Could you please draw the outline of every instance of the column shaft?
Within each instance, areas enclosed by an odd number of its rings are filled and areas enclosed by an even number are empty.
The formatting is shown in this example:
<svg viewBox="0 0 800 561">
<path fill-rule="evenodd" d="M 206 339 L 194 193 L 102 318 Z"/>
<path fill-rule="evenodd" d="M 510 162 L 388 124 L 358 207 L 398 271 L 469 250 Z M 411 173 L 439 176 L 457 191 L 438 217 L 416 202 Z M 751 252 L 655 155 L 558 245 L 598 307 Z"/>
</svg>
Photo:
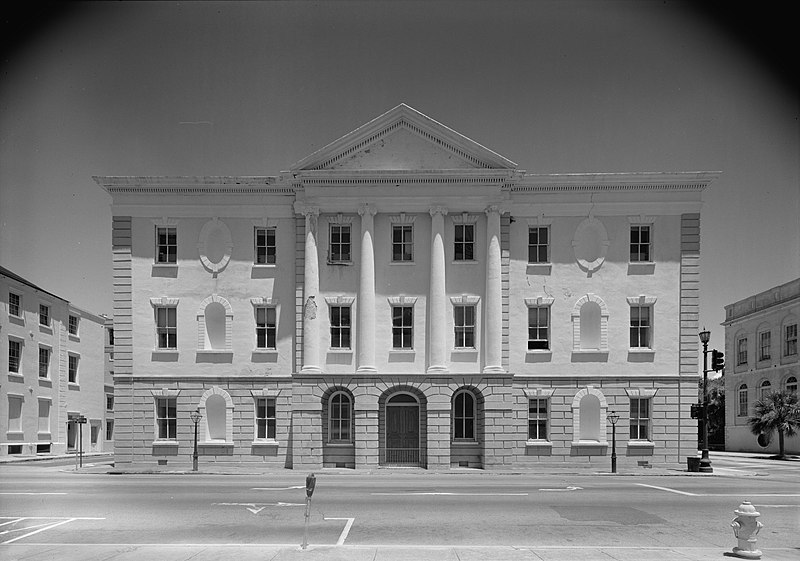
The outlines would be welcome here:
<svg viewBox="0 0 800 561">
<path fill-rule="evenodd" d="M 500 213 L 498 207 L 492 205 L 486 209 L 487 219 L 487 248 L 486 281 L 485 316 L 484 320 L 485 328 L 485 349 L 484 372 L 503 372 L 502 361 L 502 294 L 501 271 L 500 222 Z"/>
<path fill-rule="evenodd" d="M 361 216 L 361 232 L 360 273 L 357 306 L 358 314 L 357 336 L 358 344 L 358 372 L 376 372 L 375 361 L 375 272 L 373 238 L 374 234 L 374 217 L 376 209 L 365 204 L 358 209 Z"/>
<path fill-rule="evenodd" d="M 446 353 L 447 329 L 446 269 L 444 238 L 444 217 L 447 213 L 447 209 L 440 207 L 436 207 L 429 210 L 432 217 L 430 282 L 429 293 L 429 329 L 428 333 L 429 347 L 428 372 L 447 372 Z"/>
<path fill-rule="evenodd" d="M 305 248 L 304 271 L 303 316 L 303 363 L 301 372 L 322 372 L 319 365 L 320 353 L 319 315 L 318 307 L 321 303 L 316 301 L 319 291 L 319 268 L 317 236 L 318 209 L 308 209 L 304 211 L 305 217 Z"/>
</svg>

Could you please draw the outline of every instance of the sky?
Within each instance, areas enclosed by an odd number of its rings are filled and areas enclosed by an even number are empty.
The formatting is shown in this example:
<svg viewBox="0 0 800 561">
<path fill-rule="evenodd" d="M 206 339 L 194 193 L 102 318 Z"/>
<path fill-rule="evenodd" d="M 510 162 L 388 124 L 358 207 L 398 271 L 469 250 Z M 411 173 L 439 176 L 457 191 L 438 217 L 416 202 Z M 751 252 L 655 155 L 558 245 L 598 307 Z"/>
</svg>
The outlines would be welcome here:
<svg viewBox="0 0 800 561">
<path fill-rule="evenodd" d="M 709 348 L 724 348 L 724 305 L 800 277 L 800 157 L 796 68 L 786 60 L 794 33 L 786 2 L 745 3 L 654 0 L 392 1 L 351 2 L 26 2 L 4 15 L 0 83 L 0 265 L 88 311 L 112 315 L 111 197 L 92 181 L 92 175 L 277 175 L 295 162 L 403 102 L 502 155 L 530 173 L 719 171 L 723 174 L 704 192 L 701 225 L 701 324 L 713 332 Z"/>
</svg>

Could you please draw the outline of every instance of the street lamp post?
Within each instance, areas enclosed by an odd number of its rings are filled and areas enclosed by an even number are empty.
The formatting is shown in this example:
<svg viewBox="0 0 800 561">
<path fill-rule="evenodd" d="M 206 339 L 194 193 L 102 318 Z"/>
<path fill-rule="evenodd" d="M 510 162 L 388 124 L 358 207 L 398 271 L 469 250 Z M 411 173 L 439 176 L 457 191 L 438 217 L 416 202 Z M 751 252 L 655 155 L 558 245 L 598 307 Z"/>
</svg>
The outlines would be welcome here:
<svg viewBox="0 0 800 561">
<path fill-rule="evenodd" d="M 198 450 L 197 446 L 198 438 L 198 423 L 202 418 L 202 414 L 200 414 L 199 409 L 197 409 L 189 415 L 194 425 L 194 440 L 193 457 L 193 466 L 192 470 L 197 472 L 198 468 Z"/>
<path fill-rule="evenodd" d="M 612 474 L 617 472 L 616 440 L 616 424 L 619 420 L 619 416 L 612 410 L 610 414 L 607 415 L 607 420 L 611 423 L 612 427 L 612 447 L 611 464 Z"/>
<path fill-rule="evenodd" d="M 713 471 L 709 455 L 708 444 L 708 410 L 707 387 L 707 376 L 708 372 L 707 363 L 708 343 L 710 339 L 710 332 L 704 328 L 699 334 L 699 338 L 703 345 L 703 396 L 702 419 L 703 426 L 702 433 L 702 446 L 701 457 L 699 465 L 699 471 L 703 473 L 712 473 Z"/>
</svg>

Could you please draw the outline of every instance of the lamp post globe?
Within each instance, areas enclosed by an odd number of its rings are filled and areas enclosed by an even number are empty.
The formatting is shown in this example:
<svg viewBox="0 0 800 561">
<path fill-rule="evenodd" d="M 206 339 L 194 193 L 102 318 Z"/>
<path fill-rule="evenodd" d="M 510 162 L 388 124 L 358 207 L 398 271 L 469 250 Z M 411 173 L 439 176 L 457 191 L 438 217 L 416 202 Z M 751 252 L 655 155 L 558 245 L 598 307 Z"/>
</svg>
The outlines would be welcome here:
<svg viewBox="0 0 800 561">
<path fill-rule="evenodd" d="M 197 409 L 190 414 L 190 418 L 194 424 L 194 443 L 192 459 L 193 461 L 193 466 L 192 470 L 197 472 L 198 468 L 198 450 L 197 446 L 198 438 L 198 422 L 202 419 L 202 415 L 199 411 L 199 409 Z"/>
</svg>

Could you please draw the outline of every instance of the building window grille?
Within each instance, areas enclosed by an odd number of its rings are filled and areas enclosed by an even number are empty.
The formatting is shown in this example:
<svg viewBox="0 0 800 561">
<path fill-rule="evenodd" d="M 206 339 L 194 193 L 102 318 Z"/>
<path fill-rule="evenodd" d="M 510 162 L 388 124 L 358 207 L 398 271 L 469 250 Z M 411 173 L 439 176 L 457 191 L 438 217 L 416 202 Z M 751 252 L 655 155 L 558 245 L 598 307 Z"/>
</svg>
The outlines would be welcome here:
<svg viewBox="0 0 800 561">
<path fill-rule="evenodd" d="M 155 306 L 156 323 L 157 349 L 177 349 L 177 324 L 176 307 L 170 306 Z"/>
<path fill-rule="evenodd" d="M 630 427 L 630 438 L 633 440 L 648 440 L 650 433 L 650 400 L 646 398 L 631 398 Z"/>
<path fill-rule="evenodd" d="M 475 399 L 472 393 L 466 390 L 461 390 L 455 394 L 453 404 L 454 409 L 453 414 L 454 429 L 453 434 L 455 440 L 475 440 Z"/>
<path fill-rule="evenodd" d="M 8 309 L 9 315 L 16 317 L 21 317 L 21 297 L 17 294 L 9 291 L 9 300 Z"/>
<path fill-rule="evenodd" d="M 642 306 L 632 305 L 630 308 L 630 348 L 651 348 L 652 310 L 651 306 Z"/>
<path fill-rule="evenodd" d="M 68 382 L 74 384 L 78 384 L 78 371 L 79 357 L 75 355 L 68 355 Z"/>
<path fill-rule="evenodd" d="M 454 257 L 455 261 L 470 261 L 474 260 L 475 228 L 475 224 L 455 224 Z"/>
<path fill-rule="evenodd" d="M 255 264 L 276 264 L 276 228 L 272 227 L 255 227 Z"/>
<path fill-rule="evenodd" d="M 50 326 L 50 307 L 44 304 L 40 304 L 39 309 L 39 321 L 40 325 L 45 326 Z"/>
<path fill-rule="evenodd" d="M 743 384 L 739 388 L 737 393 L 738 397 L 737 412 L 737 416 L 742 417 L 748 415 L 748 404 L 747 385 Z"/>
<path fill-rule="evenodd" d="M 157 437 L 162 440 L 173 440 L 177 439 L 177 419 L 176 415 L 177 403 L 177 399 L 170 397 L 158 397 L 156 400 L 156 415 Z"/>
<path fill-rule="evenodd" d="M 51 352 L 49 348 L 39 347 L 39 377 L 43 379 L 49 378 L 49 374 L 50 358 Z"/>
<path fill-rule="evenodd" d="M 769 360 L 771 357 L 771 331 L 766 331 L 759 334 L 759 361 Z"/>
<path fill-rule="evenodd" d="M 549 252 L 549 227 L 544 226 L 542 227 L 529 227 L 528 234 L 528 263 L 549 263 L 550 259 Z"/>
<path fill-rule="evenodd" d="M 174 227 L 164 227 L 156 226 L 156 263 L 161 264 L 177 264 L 177 229 Z"/>
<path fill-rule="evenodd" d="M 747 339 L 748 338 L 744 337 L 737 340 L 737 365 L 746 365 L 748 361 L 747 352 Z"/>
<path fill-rule="evenodd" d="M 276 321 L 276 307 L 259 306 L 255 308 L 256 314 L 256 347 L 259 349 L 276 349 L 277 328 Z"/>
<path fill-rule="evenodd" d="M 8 363 L 9 373 L 17 374 L 20 372 L 21 356 L 21 342 L 14 340 L 9 340 Z"/>
<path fill-rule="evenodd" d="M 351 261 L 351 229 L 350 225 L 340 224 L 330 224 L 330 234 L 329 255 L 330 262 L 337 263 L 346 263 Z"/>
<path fill-rule="evenodd" d="M 256 439 L 269 439 L 274 440 L 276 437 L 276 398 L 272 397 L 256 398 Z"/>
<path fill-rule="evenodd" d="M 68 324 L 68 332 L 70 335 L 77 336 L 78 334 L 79 320 L 78 316 L 69 315 Z"/>
<path fill-rule="evenodd" d="M 352 409 L 350 397 L 345 392 L 337 392 L 332 395 L 329 405 L 329 442 L 351 442 Z"/>
<path fill-rule="evenodd" d="M 797 323 L 785 326 L 785 335 L 784 356 L 793 356 L 798 354 L 797 348 L 798 336 Z"/>
<path fill-rule="evenodd" d="M 651 262 L 651 227 L 648 225 L 632 225 L 630 233 L 630 262 Z"/>
<path fill-rule="evenodd" d="M 331 344 L 331 349 L 351 349 L 351 310 L 350 306 L 330 306 L 330 322 Z"/>
<path fill-rule="evenodd" d="M 411 224 L 392 225 L 392 261 L 397 262 L 409 262 L 413 261 L 413 228 Z"/>
<path fill-rule="evenodd" d="M 528 400 L 529 407 L 528 410 L 528 440 L 548 440 L 547 430 L 548 420 L 548 398 L 532 398 Z"/>
<path fill-rule="evenodd" d="M 476 308 L 472 305 L 457 305 L 454 309 L 455 348 L 459 349 L 464 348 L 471 349 L 475 348 L 475 316 Z"/>
<path fill-rule="evenodd" d="M 528 350 L 549 350 L 549 306 L 530 306 L 528 309 Z"/>
<path fill-rule="evenodd" d="M 392 306 L 392 325 L 393 349 L 413 349 L 413 307 L 409 306 Z"/>
</svg>

